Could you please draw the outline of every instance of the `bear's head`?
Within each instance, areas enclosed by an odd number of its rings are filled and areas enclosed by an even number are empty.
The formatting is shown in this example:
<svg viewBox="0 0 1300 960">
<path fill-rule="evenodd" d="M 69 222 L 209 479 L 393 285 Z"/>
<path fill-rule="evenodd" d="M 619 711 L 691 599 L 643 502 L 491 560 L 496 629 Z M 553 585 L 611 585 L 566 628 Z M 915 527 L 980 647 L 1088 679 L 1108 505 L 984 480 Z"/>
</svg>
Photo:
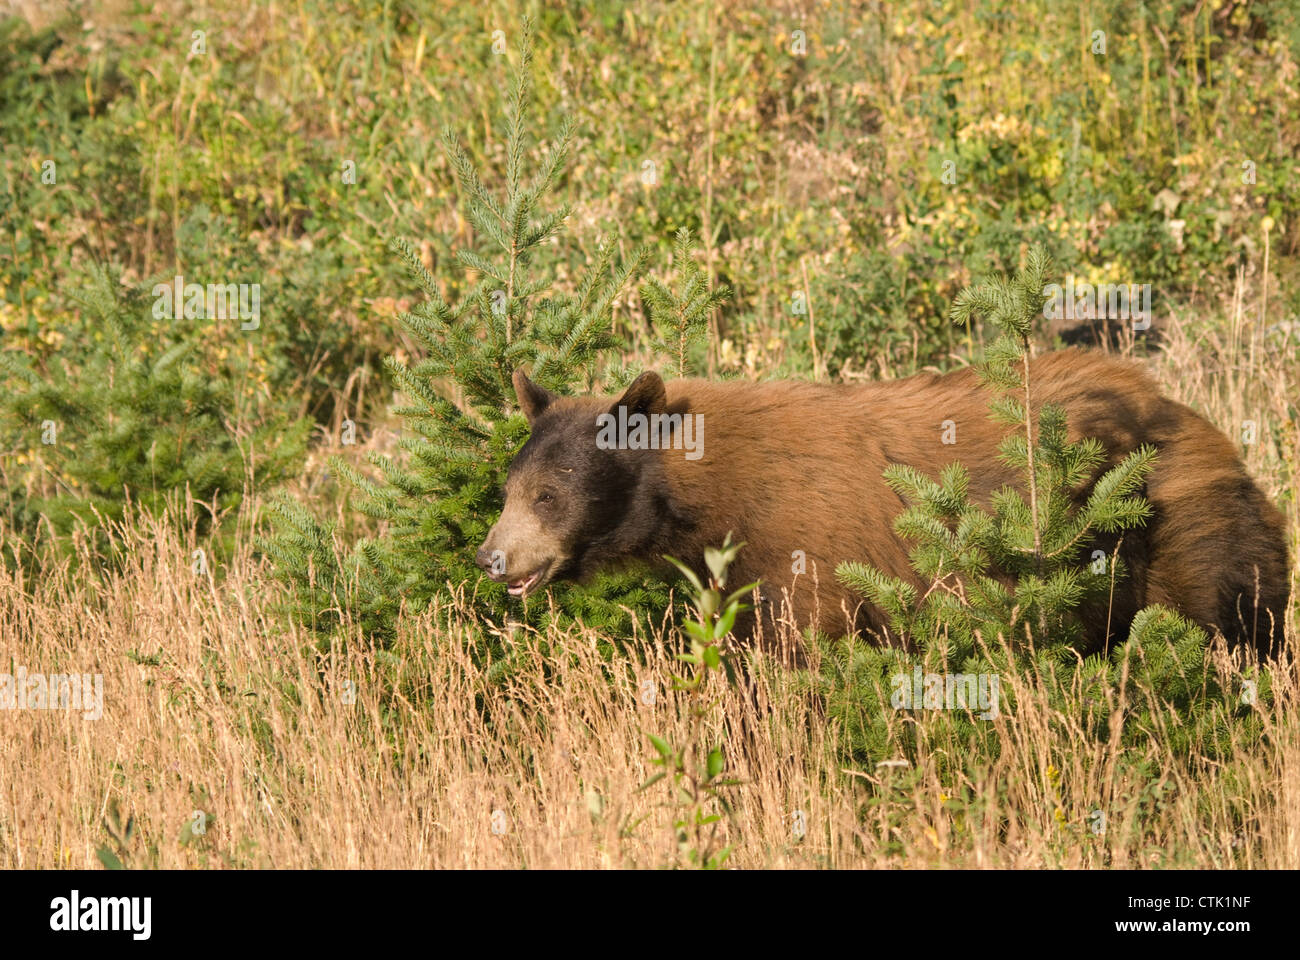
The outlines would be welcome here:
<svg viewBox="0 0 1300 960">
<path fill-rule="evenodd" d="M 561 398 L 532 382 L 520 369 L 512 377 L 520 407 L 531 427 L 531 436 L 508 467 L 504 510 L 475 556 L 478 564 L 496 581 L 507 583 L 509 595 L 523 597 L 554 580 L 585 580 L 601 568 L 633 556 L 654 535 L 656 519 L 651 514 L 652 491 L 662 475 L 654 450 L 624 448 L 600 441 L 602 414 L 652 414 L 664 411 L 667 401 L 663 380 L 653 372 L 642 373 L 617 400 L 599 397 Z"/>
</svg>

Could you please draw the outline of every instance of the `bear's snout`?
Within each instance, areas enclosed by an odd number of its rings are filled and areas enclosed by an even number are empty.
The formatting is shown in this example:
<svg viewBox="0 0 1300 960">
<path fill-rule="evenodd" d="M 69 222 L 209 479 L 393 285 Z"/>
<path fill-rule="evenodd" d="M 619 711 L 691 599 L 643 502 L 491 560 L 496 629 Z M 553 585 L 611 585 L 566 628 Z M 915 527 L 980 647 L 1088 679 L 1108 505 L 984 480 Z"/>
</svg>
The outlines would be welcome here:
<svg viewBox="0 0 1300 960">
<path fill-rule="evenodd" d="M 493 580 L 504 581 L 506 577 L 504 566 L 498 559 L 499 552 L 489 548 L 490 538 L 479 547 L 476 553 L 476 564 L 488 574 Z"/>
</svg>

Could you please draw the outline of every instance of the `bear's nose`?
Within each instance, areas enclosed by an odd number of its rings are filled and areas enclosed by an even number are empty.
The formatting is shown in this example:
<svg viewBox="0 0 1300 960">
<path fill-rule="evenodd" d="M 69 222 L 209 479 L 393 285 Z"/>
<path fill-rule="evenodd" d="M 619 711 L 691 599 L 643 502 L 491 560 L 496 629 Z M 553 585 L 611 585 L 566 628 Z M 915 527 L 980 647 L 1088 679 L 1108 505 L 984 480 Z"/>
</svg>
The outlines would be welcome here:
<svg viewBox="0 0 1300 960">
<path fill-rule="evenodd" d="M 499 551 L 489 550 L 486 543 L 479 547 L 476 554 L 476 562 L 478 566 L 486 572 L 494 579 L 500 579 L 504 577 L 504 569 L 501 569 L 499 573 L 494 569 L 494 563 Z M 504 566 L 501 564 L 495 564 L 499 568 Z"/>
</svg>

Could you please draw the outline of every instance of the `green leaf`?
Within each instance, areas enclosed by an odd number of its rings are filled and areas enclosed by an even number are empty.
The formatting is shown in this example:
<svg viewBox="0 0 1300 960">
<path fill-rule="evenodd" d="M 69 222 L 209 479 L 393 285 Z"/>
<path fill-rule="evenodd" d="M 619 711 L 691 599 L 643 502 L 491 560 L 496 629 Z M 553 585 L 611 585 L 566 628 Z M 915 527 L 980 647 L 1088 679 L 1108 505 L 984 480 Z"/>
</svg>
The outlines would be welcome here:
<svg viewBox="0 0 1300 960">
<path fill-rule="evenodd" d="M 708 779 L 712 780 L 722 772 L 725 764 L 724 755 L 721 746 L 715 748 L 708 754 L 707 765 Z"/>
<path fill-rule="evenodd" d="M 730 593 L 723 601 L 723 606 L 728 607 L 734 602 L 751 595 L 753 590 L 759 586 L 760 581 L 754 581 Z M 750 609 L 742 605 L 740 609 Z"/>
<path fill-rule="evenodd" d="M 692 638 L 702 643 L 709 643 L 713 641 L 714 635 L 711 628 L 704 626 L 697 622 L 693 621 L 686 621 L 682 625 L 684 631 Z"/>
<path fill-rule="evenodd" d="M 637 792 L 642 792 L 667 776 L 666 772 L 661 772 L 652 775 L 637 788 Z"/>
<path fill-rule="evenodd" d="M 125 869 L 119 858 L 110 850 L 104 846 L 100 846 L 97 850 L 97 857 L 106 869 L 113 870 L 121 870 Z"/>
<path fill-rule="evenodd" d="M 714 626 L 713 633 L 714 640 L 721 640 L 727 636 L 732 631 L 740 608 L 738 604 L 731 604 L 718 619 Z"/>
<path fill-rule="evenodd" d="M 692 586 L 697 595 L 704 591 L 704 587 L 698 577 L 687 565 L 676 559 L 667 555 L 663 555 L 663 558 L 677 568 L 687 579 Z"/>
</svg>

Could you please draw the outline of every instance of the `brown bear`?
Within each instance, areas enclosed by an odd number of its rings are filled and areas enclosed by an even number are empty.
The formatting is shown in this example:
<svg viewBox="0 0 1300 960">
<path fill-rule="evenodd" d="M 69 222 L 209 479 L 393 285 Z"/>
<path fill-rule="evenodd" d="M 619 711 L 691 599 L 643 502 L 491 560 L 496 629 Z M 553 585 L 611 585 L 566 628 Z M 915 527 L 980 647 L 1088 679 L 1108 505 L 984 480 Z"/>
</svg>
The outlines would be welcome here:
<svg viewBox="0 0 1300 960">
<path fill-rule="evenodd" d="M 656 373 L 642 373 L 620 397 L 556 397 L 516 371 L 513 382 L 532 434 L 509 467 L 504 511 L 477 554 L 478 563 L 515 596 L 524 596 L 555 580 L 584 580 L 602 567 L 674 556 L 703 571 L 703 549 L 721 544 L 727 533 L 746 544 L 732 570 L 731 585 L 760 580 L 761 606 L 779 605 L 794 623 L 837 635 L 854 630 L 881 631 L 882 614 L 836 581 L 835 565 L 854 559 L 915 582 L 906 544 L 894 533 L 893 521 L 906 505 L 881 477 L 888 464 L 908 464 L 933 477 L 954 459 L 967 466 L 972 498 L 983 505 L 1003 485 L 1023 486 L 1023 478 L 999 459 L 997 447 L 1009 428 L 988 417 L 989 395 L 970 368 L 943 375 L 927 373 L 892 382 L 853 385 L 777 382 L 662 381 Z M 1143 491 L 1154 512 L 1143 528 L 1126 531 L 1119 546 L 1129 572 L 1101 610 L 1086 611 L 1089 649 L 1101 649 L 1126 637 L 1133 614 L 1147 604 L 1167 604 L 1208 630 L 1268 654 L 1280 645 L 1290 589 L 1282 516 L 1250 478 L 1229 439 L 1190 408 L 1161 396 L 1155 382 L 1134 362 L 1072 349 L 1042 355 L 1030 362 L 1034 403 L 1057 403 L 1066 410 L 1071 438 L 1094 437 L 1103 443 L 1109 468 L 1143 443 L 1156 447 L 1159 456 Z M 1114 550 L 1116 537 L 1100 536 L 1081 551 Z"/>
</svg>

